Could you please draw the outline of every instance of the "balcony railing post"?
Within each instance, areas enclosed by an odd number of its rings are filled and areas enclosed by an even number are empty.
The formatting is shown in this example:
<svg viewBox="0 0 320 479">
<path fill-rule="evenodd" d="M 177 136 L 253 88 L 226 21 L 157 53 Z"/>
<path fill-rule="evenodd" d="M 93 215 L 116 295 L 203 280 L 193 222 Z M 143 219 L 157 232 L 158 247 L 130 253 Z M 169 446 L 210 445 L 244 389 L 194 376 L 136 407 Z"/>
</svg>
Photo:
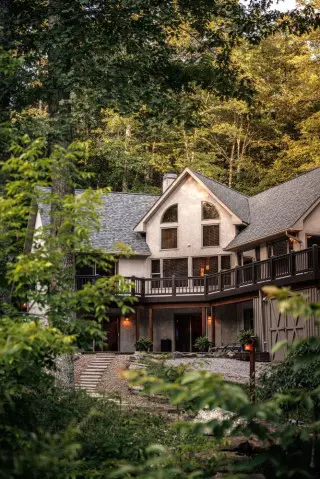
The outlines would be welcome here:
<svg viewBox="0 0 320 479">
<path fill-rule="evenodd" d="M 175 275 L 172 275 L 172 296 L 176 296 L 176 279 Z"/>
<path fill-rule="evenodd" d="M 222 291 L 223 287 L 222 289 L 222 273 L 221 270 L 218 274 L 218 291 Z"/>
<path fill-rule="evenodd" d="M 208 293 L 208 277 L 206 273 L 204 276 L 204 295 L 206 296 Z"/>
<path fill-rule="evenodd" d="M 315 244 L 313 245 L 312 246 L 312 265 L 314 273 L 319 271 L 319 249 L 317 245 Z"/>
<path fill-rule="evenodd" d="M 272 256 L 269 260 L 270 268 L 270 279 L 273 280 L 275 276 L 274 265 L 274 261 Z"/>
<path fill-rule="evenodd" d="M 235 266 L 234 271 L 234 278 L 235 278 L 234 280 L 235 288 L 238 288 L 239 286 L 238 270 L 238 266 Z"/>
<path fill-rule="evenodd" d="M 136 278 L 137 277 L 133 276 L 131 278 L 131 296 L 135 296 L 136 294 L 136 283 L 135 285 Z"/>
<path fill-rule="evenodd" d="M 291 250 L 289 260 L 289 272 L 292 276 L 295 275 L 296 270 L 295 263 L 296 256 Z"/>
<path fill-rule="evenodd" d="M 256 262 L 252 261 L 252 283 L 253 285 L 256 281 L 255 274 L 255 263 Z"/>
<path fill-rule="evenodd" d="M 145 295 L 145 280 L 146 282 L 145 278 L 141 278 L 141 297 L 144 297 Z"/>
</svg>

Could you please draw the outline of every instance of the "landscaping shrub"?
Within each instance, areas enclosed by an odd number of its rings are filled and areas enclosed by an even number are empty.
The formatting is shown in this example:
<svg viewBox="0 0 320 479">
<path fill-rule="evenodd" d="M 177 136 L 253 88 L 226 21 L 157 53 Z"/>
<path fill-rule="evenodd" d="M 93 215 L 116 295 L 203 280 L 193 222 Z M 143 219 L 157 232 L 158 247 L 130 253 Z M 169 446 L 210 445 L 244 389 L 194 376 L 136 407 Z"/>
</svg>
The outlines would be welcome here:
<svg viewBox="0 0 320 479">
<path fill-rule="evenodd" d="M 211 344 L 208 337 L 206 336 L 201 336 L 197 338 L 193 346 L 201 352 L 207 352 Z"/>
<path fill-rule="evenodd" d="M 290 348 L 286 357 L 281 363 L 274 365 L 271 369 L 260 376 L 257 394 L 259 400 L 268 400 L 278 393 L 283 394 L 292 394 L 293 400 L 289 401 L 287 397 L 282 406 L 283 415 L 286 420 L 289 417 L 306 420 L 310 419 L 310 413 L 303 402 L 294 400 L 300 398 L 301 392 L 311 392 L 320 386 L 320 376 L 318 373 L 320 369 L 320 342 L 315 338 L 307 338 L 300 341 L 295 346 Z"/>
<path fill-rule="evenodd" d="M 136 351 L 144 352 L 148 352 L 152 350 L 153 344 L 152 340 L 149 338 L 142 337 L 135 343 Z"/>
</svg>

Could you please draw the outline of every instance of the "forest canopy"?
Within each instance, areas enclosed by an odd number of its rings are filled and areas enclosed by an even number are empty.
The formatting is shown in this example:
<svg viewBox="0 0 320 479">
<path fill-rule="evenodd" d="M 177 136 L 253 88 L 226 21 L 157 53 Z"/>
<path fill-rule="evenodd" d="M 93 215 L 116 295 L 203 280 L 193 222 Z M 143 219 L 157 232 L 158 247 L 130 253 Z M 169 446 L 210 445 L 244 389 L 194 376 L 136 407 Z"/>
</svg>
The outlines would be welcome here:
<svg viewBox="0 0 320 479">
<path fill-rule="evenodd" d="M 13 1 L 4 1 L 0 20 L 2 43 L 0 54 L 2 70 L 0 96 L 2 129 L 1 140 L 3 160 L 8 158 L 11 139 L 26 134 L 32 139 L 43 136 L 51 143 L 68 144 L 75 139 L 86 143 L 86 158 L 82 169 L 93 174 L 85 185 L 96 187 L 110 186 L 117 191 L 158 191 L 162 174 L 169 170 L 179 171 L 188 166 L 249 194 L 254 193 L 315 166 L 319 165 L 319 61 L 318 0 L 299 3 L 292 13 L 281 13 L 271 8 L 271 2 L 252 1 L 244 5 L 234 0 L 193 2 L 97 1 Z"/>
</svg>

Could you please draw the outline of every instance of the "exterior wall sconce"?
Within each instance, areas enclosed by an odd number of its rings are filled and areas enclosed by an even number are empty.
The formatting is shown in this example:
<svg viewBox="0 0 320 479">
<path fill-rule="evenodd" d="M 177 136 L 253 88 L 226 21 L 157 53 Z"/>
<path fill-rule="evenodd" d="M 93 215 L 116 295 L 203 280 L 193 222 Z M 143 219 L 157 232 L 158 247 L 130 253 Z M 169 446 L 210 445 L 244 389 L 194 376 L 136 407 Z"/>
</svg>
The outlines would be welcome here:
<svg viewBox="0 0 320 479">
<path fill-rule="evenodd" d="M 129 316 L 124 316 L 123 319 L 123 325 L 126 326 L 130 326 L 131 322 L 131 317 Z"/>
<path fill-rule="evenodd" d="M 210 317 L 209 315 L 207 318 L 208 323 L 211 323 L 212 319 L 211 315 Z"/>
</svg>

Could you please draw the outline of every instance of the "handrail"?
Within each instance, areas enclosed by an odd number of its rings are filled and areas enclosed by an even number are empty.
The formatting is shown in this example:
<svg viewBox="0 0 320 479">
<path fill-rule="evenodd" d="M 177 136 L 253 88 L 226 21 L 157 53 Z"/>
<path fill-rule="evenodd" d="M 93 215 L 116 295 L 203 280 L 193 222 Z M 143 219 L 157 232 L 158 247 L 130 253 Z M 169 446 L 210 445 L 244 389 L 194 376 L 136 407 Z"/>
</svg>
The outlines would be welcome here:
<svg viewBox="0 0 320 479">
<path fill-rule="evenodd" d="M 246 265 L 239 266 L 207 275 L 201 276 L 178 276 L 149 278 L 139 277 L 124 277 L 125 281 L 131 284 L 131 294 L 138 297 L 151 296 L 162 296 L 201 295 L 205 296 L 226 290 L 241 288 L 241 287 L 276 280 L 282 278 L 316 272 L 320 278 L 320 247 L 314 244 L 312 247 L 299 251 L 293 251 L 287 254 L 276 256 L 260 261 L 255 261 Z M 86 282 L 93 282 L 102 276 L 76 275 L 76 287 L 81 288 Z M 118 293 L 121 294 L 121 288 Z"/>
</svg>

